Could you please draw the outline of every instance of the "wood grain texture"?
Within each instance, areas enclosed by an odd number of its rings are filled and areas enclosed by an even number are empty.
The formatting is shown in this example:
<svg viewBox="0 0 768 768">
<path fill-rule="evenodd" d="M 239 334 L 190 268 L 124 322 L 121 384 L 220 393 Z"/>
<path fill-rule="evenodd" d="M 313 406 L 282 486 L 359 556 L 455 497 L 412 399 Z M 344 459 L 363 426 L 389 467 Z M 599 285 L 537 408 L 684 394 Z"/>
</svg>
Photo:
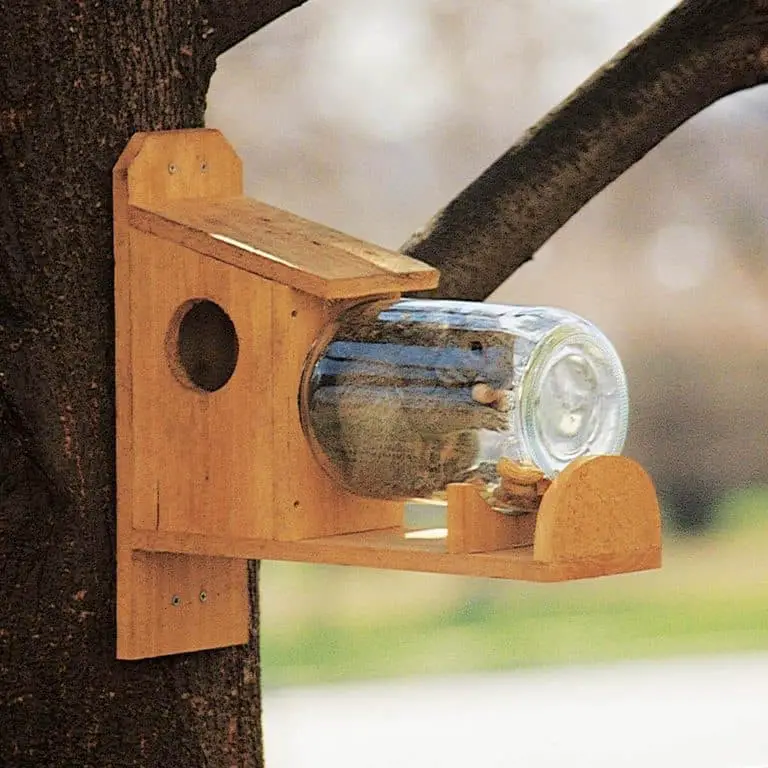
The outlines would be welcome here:
<svg viewBox="0 0 768 768">
<path fill-rule="evenodd" d="M 495 511 L 483 499 L 476 488 L 470 484 L 457 484 L 448 485 L 448 524 L 447 551 L 454 554 L 484 552 L 532 545 L 537 515 L 533 512 L 517 515 L 503 514 Z"/>
<path fill-rule="evenodd" d="M 594 456 L 575 460 L 564 469 L 543 496 L 538 513 L 533 556 L 539 561 L 551 563 L 569 562 L 661 549 L 661 527 L 659 506 L 651 479 L 638 463 L 624 456 Z"/>
<path fill-rule="evenodd" d="M 132 359 L 133 363 L 133 468 L 138 473 L 132 507 L 134 528 L 226 533 L 271 537 L 271 515 L 254 512 L 272 508 L 272 410 L 270 400 L 272 385 L 272 360 L 270 342 L 272 284 L 150 235 L 134 232 L 131 239 L 134 250 Z M 212 301 L 222 308 L 233 322 L 239 338 L 238 360 L 232 378 L 219 391 L 207 392 L 185 384 L 176 376 L 170 358 L 177 339 L 168 336 L 175 317 L 190 301 L 201 297 Z"/>
<path fill-rule="evenodd" d="M 131 230 L 128 215 L 130 204 L 168 199 L 240 194 L 242 187 L 242 165 L 227 142 L 216 131 L 176 131 L 134 135 L 113 170 L 115 254 L 117 517 L 117 629 L 119 658 L 136 658 L 176 653 L 182 641 L 186 650 L 240 644 L 248 639 L 247 571 L 238 560 L 187 559 L 186 563 L 133 556 L 134 527 L 202 530 L 219 524 L 223 531 L 237 529 L 246 521 L 238 490 L 224 478 L 220 468 L 237 457 L 238 447 L 217 419 L 234 406 L 234 401 L 196 392 L 174 378 L 166 351 L 166 338 L 173 313 L 189 298 L 216 298 L 239 319 L 260 317 L 249 303 L 264 290 L 248 275 L 235 286 L 224 269 L 176 246 Z M 191 611 L 174 612 L 171 632 L 166 625 L 167 589 L 188 593 L 204 581 L 227 610 L 215 616 L 215 633 Z M 250 392 L 242 374 L 232 378 L 247 406 L 260 394 Z M 250 357 L 248 349 L 238 368 L 263 369 L 263 360 Z M 234 438 L 243 439 L 242 430 L 247 419 L 238 420 Z M 208 439 L 219 452 L 206 454 L 203 447 Z M 260 486 L 246 481 L 243 488 L 257 493 Z"/>
<path fill-rule="evenodd" d="M 495 513 L 472 485 L 449 485 L 446 539 L 405 538 L 402 504 L 352 495 L 334 476 L 302 427 L 302 379 L 321 351 L 339 313 L 358 301 L 364 286 L 390 286 L 379 298 L 397 298 L 394 287 L 411 274 L 409 261 L 239 196 L 242 172 L 227 143 L 206 131 L 187 135 L 149 135 L 131 143 L 115 175 L 118 426 L 118 651 L 124 659 L 243 643 L 247 637 L 246 560 L 267 558 L 541 581 L 559 581 L 657 567 L 660 561 L 659 511 L 652 484 L 640 466 L 622 457 L 597 457 L 572 463 L 545 492 L 539 512 L 514 517 Z M 180 319 L 186 309 L 203 299 L 216 303 L 232 322 L 240 347 L 232 377 L 213 393 L 195 386 L 183 370 L 178 344 Z M 332 300 L 308 285 L 308 278 L 344 288 L 342 300 Z M 281 265 L 289 271 L 279 275 L 252 264 Z M 215 606 L 198 599 L 201 592 L 216 596 Z"/>
<path fill-rule="evenodd" d="M 183 533 L 231 540 L 234 549 L 238 540 L 298 539 L 401 525 L 403 504 L 358 498 L 336 485 L 321 468 L 306 441 L 300 422 L 298 393 L 305 362 L 322 328 L 349 302 L 330 302 L 263 277 L 253 267 L 252 240 L 261 232 L 271 232 L 278 239 L 272 244 L 300 263 L 308 240 L 325 255 L 318 260 L 330 285 L 363 279 L 369 291 L 384 274 L 384 286 L 408 279 L 409 269 L 434 281 L 437 273 L 409 260 L 240 197 L 242 181 L 240 162 L 217 132 L 193 131 L 139 135 L 128 146 L 115 171 L 118 431 L 118 651 L 123 659 L 177 652 L 182 643 L 186 650 L 243 642 L 247 634 L 247 605 L 243 608 L 246 575 L 241 560 L 188 558 L 189 562 L 153 563 L 152 556 L 134 557 L 135 537 L 141 532 Z M 201 300 L 213 301 L 231 320 L 238 338 L 238 357 L 232 378 L 220 389 L 210 393 L 194 386 L 179 364 L 178 329 L 184 311 Z M 169 588 L 185 591 L 205 577 L 233 610 L 217 618 L 217 632 L 213 633 L 189 612 L 167 610 Z M 179 219 L 169 227 L 143 226 L 155 216 L 135 204 L 161 207 L 181 199 Z M 215 249 L 200 246 L 200 239 L 241 255 L 228 261 Z M 291 264 L 288 277 L 301 283 L 302 270 Z M 158 568 L 173 575 L 173 584 L 160 578 Z M 173 619 L 173 630 L 166 631 L 164 621 Z M 261 253 L 255 261 L 273 263 Z"/>
<path fill-rule="evenodd" d="M 275 539 L 294 540 L 402 525 L 403 503 L 364 498 L 348 492 L 325 471 L 309 443 L 302 427 L 299 406 L 299 393 L 303 371 L 317 350 L 315 343 L 327 326 L 350 302 L 326 302 L 298 290 L 278 285 L 274 288 L 273 310 L 274 410 L 274 437 L 273 454 L 276 469 L 274 491 Z"/>
<path fill-rule="evenodd" d="M 233 626 L 233 617 L 249 616 L 248 593 L 240 587 L 247 574 L 247 561 L 218 557 L 201 557 L 178 554 L 133 552 L 130 572 L 131 582 L 126 594 L 131 602 L 130 613 L 134 618 L 126 631 L 118 634 L 117 658 L 132 659 L 189 652 L 246 643 L 248 639 L 248 622 L 239 621 Z"/>
<path fill-rule="evenodd" d="M 113 177 L 128 188 L 128 205 L 148 207 L 182 199 L 235 197 L 242 194 L 243 186 L 242 163 L 232 147 L 219 131 L 212 129 L 136 133 L 128 143 L 113 171 Z"/>
<path fill-rule="evenodd" d="M 437 287 L 439 271 L 412 258 L 374 245 L 258 201 L 242 196 L 223 199 L 199 199 L 153 202 L 129 208 L 131 226 L 173 241 L 230 265 L 323 298 L 352 298 L 391 292 L 425 290 Z"/>
<path fill-rule="evenodd" d="M 486 553 L 454 554 L 446 552 L 445 540 L 422 539 L 405 539 L 400 527 L 288 542 L 247 539 L 234 540 L 229 538 L 167 532 L 137 532 L 134 543 L 141 550 L 159 552 L 179 552 L 248 558 L 267 559 L 355 566 L 540 582 L 557 582 L 659 568 L 661 554 L 658 548 L 551 563 L 535 560 L 532 547 L 523 547 Z"/>
</svg>

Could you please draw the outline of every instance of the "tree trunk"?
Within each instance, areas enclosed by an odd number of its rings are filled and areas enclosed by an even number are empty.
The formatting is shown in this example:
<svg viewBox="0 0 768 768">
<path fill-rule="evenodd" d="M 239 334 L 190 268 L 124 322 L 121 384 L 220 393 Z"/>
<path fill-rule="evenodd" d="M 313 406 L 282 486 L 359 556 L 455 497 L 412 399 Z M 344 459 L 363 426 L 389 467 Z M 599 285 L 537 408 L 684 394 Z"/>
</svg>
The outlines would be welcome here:
<svg viewBox="0 0 768 768">
<path fill-rule="evenodd" d="M 249 766 L 262 764 L 255 571 L 252 579 L 253 619 L 251 646 L 134 663 L 115 661 L 114 378 L 111 168 L 134 131 L 202 126 L 207 88 L 215 66 L 215 34 L 198 1 L 92 2 L 77 0 L 0 0 L 0 313 L 0 636 L 0 763 L 4 766 Z"/>
</svg>

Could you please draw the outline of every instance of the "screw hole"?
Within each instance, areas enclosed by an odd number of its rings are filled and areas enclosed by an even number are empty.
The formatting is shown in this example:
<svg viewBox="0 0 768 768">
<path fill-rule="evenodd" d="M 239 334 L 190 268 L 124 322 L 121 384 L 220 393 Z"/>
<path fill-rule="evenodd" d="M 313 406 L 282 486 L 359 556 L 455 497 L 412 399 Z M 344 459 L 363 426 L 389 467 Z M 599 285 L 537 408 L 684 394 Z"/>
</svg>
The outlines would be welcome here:
<svg viewBox="0 0 768 768">
<path fill-rule="evenodd" d="M 179 595 L 173 595 L 171 599 L 171 604 L 172 606 L 177 607 L 181 604 L 181 599 Z"/>
<path fill-rule="evenodd" d="M 170 163 L 168 166 L 168 172 L 171 174 L 175 174 L 177 171 L 177 167 L 175 163 Z"/>
<path fill-rule="evenodd" d="M 291 317 L 293 318 L 297 317 L 298 313 L 297 310 L 292 310 L 291 313 Z"/>
<path fill-rule="evenodd" d="M 207 172 L 208 168 L 208 165 L 206 161 L 202 161 L 200 165 L 200 169 L 203 173 Z"/>
<path fill-rule="evenodd" d="M 208 598 L 207 592 L 203 590 L 199 594 L 199 598 L 200 602 L 206 602 Z"/>
<path fill-rule="evenodd" d="M 300 502 L 297 500 L 293 502 L 293 505 L 294 509 L 298 509 L 300 506 Z"/>
</svg>

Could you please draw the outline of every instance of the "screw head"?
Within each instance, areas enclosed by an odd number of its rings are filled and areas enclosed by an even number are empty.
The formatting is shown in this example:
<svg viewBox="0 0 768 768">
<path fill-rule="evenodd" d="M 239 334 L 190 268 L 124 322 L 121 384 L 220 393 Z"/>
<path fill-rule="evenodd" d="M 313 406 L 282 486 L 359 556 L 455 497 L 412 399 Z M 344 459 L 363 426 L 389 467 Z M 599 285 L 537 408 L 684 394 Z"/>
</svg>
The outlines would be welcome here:
<svg viewBox="0 0 768 768">
<path fill-rule="evenodd" d="M 203 590 L 199 594 L 199 598 L 200 602 L 206 602 L 208 598 L 207 592 Z"/>
<path fill-rule="evenodd" d="M 175 174 L 177 171 L 177 167 L 174 163 L 170 163 L 168 166 L 168 172 L 171 174 Z"/>
<path fill-rule="evenodd" d="M 179 595 L 173 595 L 171 599 L 171 604 L 172 606 L 177 607 L 181 604 L 181 599 Z"/>
</svg>

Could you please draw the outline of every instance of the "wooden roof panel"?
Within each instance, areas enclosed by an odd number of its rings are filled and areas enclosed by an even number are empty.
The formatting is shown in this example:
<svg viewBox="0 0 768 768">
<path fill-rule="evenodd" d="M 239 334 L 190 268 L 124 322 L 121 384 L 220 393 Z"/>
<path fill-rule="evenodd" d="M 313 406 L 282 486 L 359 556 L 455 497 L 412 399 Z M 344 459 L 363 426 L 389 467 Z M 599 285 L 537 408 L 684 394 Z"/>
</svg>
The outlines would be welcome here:
<svg viewBox="0 0 768 768">
<path fill-rule="evenodd" d="M 245 197 L 215 198 L 193 198 L 161 201 L 151 204 L 133 204 L 128 212 L 132 226 L 170 240 L 244 270 L 325 298 L 351 298 L 390 292 L 400 292 L 430 289 L 437 285 L 440 273 L 428 265 L 402 254 L 382 248 L 256 200 Z"/>
</svg>

